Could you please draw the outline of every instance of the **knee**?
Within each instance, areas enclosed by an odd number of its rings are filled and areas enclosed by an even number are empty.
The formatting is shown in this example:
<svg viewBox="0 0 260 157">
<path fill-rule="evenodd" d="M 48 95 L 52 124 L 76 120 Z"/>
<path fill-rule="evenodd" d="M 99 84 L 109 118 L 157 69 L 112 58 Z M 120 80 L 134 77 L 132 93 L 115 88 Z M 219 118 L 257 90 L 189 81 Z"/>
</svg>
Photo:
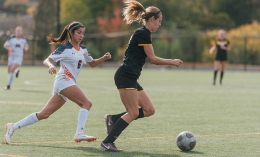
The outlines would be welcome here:
<svg viewBox="0 0 260 157">
<path fill-rule="evenodd" d="M 132 110 L 134 111 L 129 111 L 128 113 L 132 120 L 135 120 L 139 115 L 139 110 Z"/>
<path fill-rule="evenodd" d="M 90 109 L 92 106 L 92 102 L 88 101 L 86 102 L 81 104 L 80 106 L 83 108 L 86 108 L 84 109 L 90 110 Z"/>
<path fill-rule="evenodd" d="M 155 114 L 155 108 L 154 107 L 150 107 L 150 108 L 144 111 L 144 116 L 147 117 L 151 116 Z"/>
</svg>

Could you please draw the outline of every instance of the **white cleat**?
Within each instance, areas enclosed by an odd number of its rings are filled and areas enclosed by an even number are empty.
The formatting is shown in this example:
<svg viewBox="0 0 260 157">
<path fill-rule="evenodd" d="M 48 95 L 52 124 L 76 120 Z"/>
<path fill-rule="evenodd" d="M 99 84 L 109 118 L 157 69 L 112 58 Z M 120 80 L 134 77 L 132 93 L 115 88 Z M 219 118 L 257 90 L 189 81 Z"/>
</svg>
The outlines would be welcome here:
<svg viewBox="0 0 260 157">
<path fill-rule="evenodd" d="M 6 144 L 10 144 L 11 140 L 11 136 L 13 135 L 14 131 L 13 127 L 14 123 L 9 123 L 5 125 L 5 127 L 7 131 L 6 135 L 4 137 L 4 143 Z"/>
<path fill-rule="evenodd" d="M 89 136 L 84 134 L 75 134 L 74 136 L 74 140 L 76 143 L 80 143 L 81 141 L 85 141 L 90 142 L 95 141 L 97 138 L 93 136 Z"/>
</svg>

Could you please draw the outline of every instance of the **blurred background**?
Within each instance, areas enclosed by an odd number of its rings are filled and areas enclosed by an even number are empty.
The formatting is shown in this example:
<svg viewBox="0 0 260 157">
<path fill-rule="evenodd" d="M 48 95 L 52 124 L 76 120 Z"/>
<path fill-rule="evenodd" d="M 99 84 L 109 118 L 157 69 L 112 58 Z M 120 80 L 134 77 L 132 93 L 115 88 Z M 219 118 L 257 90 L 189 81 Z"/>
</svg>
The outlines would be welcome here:
<svg viewBox="0 0 260 157">
<path fill-rule="evenodd" d="M 193 69 L 200 68 L 212 68 L 215 54 L 210 55 L 208 51 L 210 47 L 214 44 L 219 29 L 223 29 L 227 30 L 227 36 L 231 43 L 231 51 L 228 52 L 228 68 L 247 70 L 260 70 L 260 0 L 138 0 L 145 8 L 152 5 L 157 7 L 162 10 L 163 16 L 162 25 L 157 32 L 152 34 L 154 50 L 157 56 L 167 58 L 180 58 L 186 63 L 182 66 Z M 3 44 L 10 34 L 14 34 L 14 30 L 17 25 L 23 26 L 24 30 L 24 35 L 27 39 L 30 47 L 29 51 L 25 53 L 23 65 L 41 65 L 43 60 L 52 52 L 55 47 L 51 47 L 47 41 L 47 35 L 52 34 L 57 37 L 66 25 L 73 21 L 80 21 L 85 25 L 86 29 L 85 38 L 83 42 L 87 47 L 93 57 L 95 58 L 99 57 L 109 50 L 113 57 L 108 63 L 113 64 L 121 62 L 128 42 L 131 35 L 135 29 L 142 25 L 137 23 L 130 25 L 126 25 L 122 16 L 122 10 L 124 6 L 122 0 L 0 0 L 0 65 L 6 65 L 7 61 L 7 51 L 3 48 Z"/>
</svg>

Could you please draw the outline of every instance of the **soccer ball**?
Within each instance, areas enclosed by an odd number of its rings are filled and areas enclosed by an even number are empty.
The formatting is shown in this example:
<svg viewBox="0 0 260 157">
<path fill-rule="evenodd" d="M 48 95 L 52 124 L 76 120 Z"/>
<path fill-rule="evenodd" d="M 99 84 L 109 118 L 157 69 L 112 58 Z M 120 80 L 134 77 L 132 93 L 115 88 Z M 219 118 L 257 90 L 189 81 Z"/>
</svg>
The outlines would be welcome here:
<svg viewBox="0 0 260 157">
<path fill-rule="evenodd" d="M 193 149 L 195 147 L 196 143 L 196 138 L 194 134 L 188 131 L 184 131 L 180 133 L 177 137 L 177 138 L 176 142 L 178 147 L 183 151 L 189 151 Z"/>
</svg>

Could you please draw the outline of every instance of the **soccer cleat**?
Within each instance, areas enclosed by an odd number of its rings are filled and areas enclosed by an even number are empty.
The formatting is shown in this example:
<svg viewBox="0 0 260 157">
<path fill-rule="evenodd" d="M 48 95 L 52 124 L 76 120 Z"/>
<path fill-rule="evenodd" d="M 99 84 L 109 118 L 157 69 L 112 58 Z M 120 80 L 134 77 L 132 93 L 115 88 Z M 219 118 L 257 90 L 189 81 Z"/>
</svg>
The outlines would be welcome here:
<svg viewBox="0 0 260 157">
<path fill-rule="evenodd" d="M 7 131 L 6 135 L 4 137 L 4 143 L 6 144 L 10 144 L 11 140 L 11 136 L 12 136 L 14 132 L 13 125 L 15 124 L 11 123 L 9 123 L 5 125 L 5 127 Z"/>
<path fill-rule="evenodd" d="M 76 143 L 80 143 L 81 141 L 85 141 L 90 142 L 95 141 L 97 138 L 93 136 L 89 136 L 84 134 L 75 134 L 74 136 L 74 140 Z"/>
<path fill-rule="evenodd" d="M 112 115 L 107 114 L 107 116 L 106 114 L 104 118 L 105 120 L 106 126 L 106 130 L 107 134 L 109 134 L 114 126 L 114 122 L 112 120 Z"/>
<path fill-rule="evenodd" d="M 10 90 L 10 85 L 7 85 L 5 88 L 5 90 Z"/>
<path fill-rule="evenodd" d="M 19 74 L 20 70 L 17 70 L 16 74 L 16 78 L 20 77 L 19 76 Z"/>
<path fill-rule="evenodd" d="M 122 149 L 118 149 L 115 145 L 114 143 L 106 143 L 102 142 L 100 146 L 102 151 L 106 151 L 119 152 L 123 152 L 123 150 Z"/>
</svg>

